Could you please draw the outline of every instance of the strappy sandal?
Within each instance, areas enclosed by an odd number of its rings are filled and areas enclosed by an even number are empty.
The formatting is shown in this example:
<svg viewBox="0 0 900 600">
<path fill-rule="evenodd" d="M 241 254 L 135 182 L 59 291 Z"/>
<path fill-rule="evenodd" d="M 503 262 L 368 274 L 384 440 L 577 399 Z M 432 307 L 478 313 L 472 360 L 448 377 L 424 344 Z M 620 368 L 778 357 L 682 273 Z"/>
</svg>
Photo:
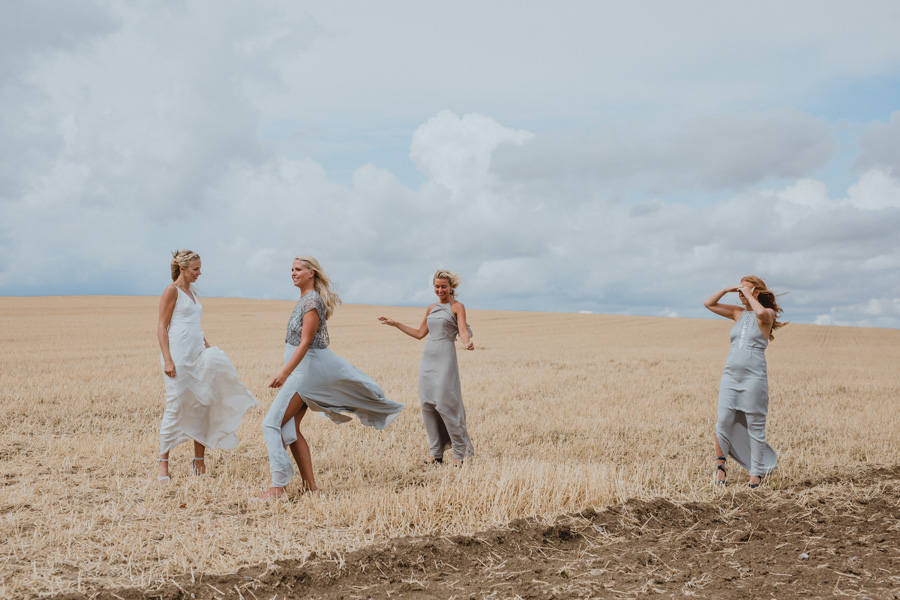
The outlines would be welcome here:
<svg viewBox="0 0 900 600">
<path fill-rule="evenodd" d="M 197 461 L 205 461 L 205 457 L 194 457 L 192 463 L 194 474 L 202 478 L 208 477 L 205 472 L 201 473 L 198 468 L 196 464 Z"/>
<path fill-rule="evenodd" d="M 163 476 L 159 475 L 158 476 L 158 480 L 159 482 L 170 481 L 171 477 L 168 475 Z M 168 459 L 158 458 L 157 461 L 158 463 L 163 462 L 168 463 L 169 461 Z"/>
<path fill-rule="evenodd" d="M 428 456 L 424 461 L 425 465 L 439 464 L 443 464 L 443 457 L 436 457 Z"/>
<path fill-rule="evenodd" d="M 747 487 L 750 489 L 754 489 L 758 488 L 762 484 L 763 478 L 765 476 L 759 476 L 760 481 L 758 482 L 760 483 L 752 483 L 748 482 Z"/>
<path fill-rule="evenodd" d="M 718 485 L 727 486 L 727 472 L 724 466 L 727 460 L 727 456 L 716 456 L 717 466 L 716 464 L 717 470 L 723 472 L 724 476 L 723 480 L 716 479 L 716 484 Z M 717 463 L 720 460 L 724 462 L 721 465 Z"/>
</svg>

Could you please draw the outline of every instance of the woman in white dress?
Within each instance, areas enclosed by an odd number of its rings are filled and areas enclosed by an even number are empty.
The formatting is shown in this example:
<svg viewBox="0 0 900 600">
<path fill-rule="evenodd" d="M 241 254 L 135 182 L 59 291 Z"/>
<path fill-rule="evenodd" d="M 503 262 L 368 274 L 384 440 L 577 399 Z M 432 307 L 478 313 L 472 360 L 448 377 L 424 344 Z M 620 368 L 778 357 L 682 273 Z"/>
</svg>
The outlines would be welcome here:
<svg viewBox="0 0 900 600">
<path fill-rule="evenodd" d="M 371 378 L 328 349 L 329 339 L 326 322 L 340 302 L 338 295 L 330 289 L 330 279 L 313 257 L 299 256 L 292 263 L 292 281 L 302 294 L 288 321 L 283 366 L 268 386 L 280 389 L 262 425 L 268 450 L 272 477 L 271 487 L 257 499 L 262 501 L 287 500 L 285 489 L 295 473 L 284 445 L 289 446 L 297 462 L 303 483 L 303 492 L 316 490 L 309 446 L 298 428 L 308 409 L 322 413 L 336 423 L 351 421 L 351 415 L 357 416 L 362 424 L 381 430 L 394 420 L 405 405 L 387 399 L 382 390 Z"/>
<path fill-rule="evenodd" d="M 438 270 L 433 277 L 434 291 L 440 302 L 428 306 L 423 322 L 417 330 L 386 317 L 378 317 L 383 324 L 395 327 L 411 337 L 418 339 L 429 336 L 424 347 L 419 371 L 418 386 L 423 420 L 430 447 L 425 463 L 443 463 L 443 455 L 448 448 L 452 448 L 452 465 L 461 466 L 466 458 L 474 455 L 474 447 L 469 437 L 466 426 L 466 415 L 461 396 L 461 387 L 455 342 L 459 336 L 466 350 L 473 350 L 474 346 L 471 340 L 472 332 L 467 323 L 465 306 L 455 298 L 455 291 L 459 283 L 459 275 L 445 270 Z"/>
<path fill-rule="evenodd" d="M 165 482 L 170 479 L 168 466 L 170 450 L 183 442 L 193 440 L 194 449 L 193 470 L 197 475 L 205 476 L 205 448 L 234 449 L 239 442 L 236 432 L 244 413 L 258 402 L 239 381 L 235 368 L 222 350 L 210 346 L 201 327 L 202 308 L 191 286 L 201 274 L 201 261 L 199 255 L 189 250 L 181 250 L 174 253 L 171 263 L 172 284 L 166 287 L 160 299 L 158 330 L 166 393 L 166 407 L 160 428 L 160 455 L 158 459 L 158 479 Z"/>
</svg>

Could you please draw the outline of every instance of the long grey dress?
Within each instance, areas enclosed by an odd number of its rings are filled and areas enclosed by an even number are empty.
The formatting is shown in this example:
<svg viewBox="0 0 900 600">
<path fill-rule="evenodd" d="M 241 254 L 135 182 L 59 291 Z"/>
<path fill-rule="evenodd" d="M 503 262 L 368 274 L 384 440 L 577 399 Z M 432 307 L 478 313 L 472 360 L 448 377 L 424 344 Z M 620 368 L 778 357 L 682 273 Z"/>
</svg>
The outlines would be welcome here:
<svg viewBox="0 0 900 600">
<path fill-rule="evenodd" d="M 765 350 L 769 342 L 761 332 L 755 313 L 746 309 L 730 331 L 731 346 L 721 378 L 718 400 L 718 418 L 716 429 L 718 440 L 724 455 L 730 455 L 753 476 L 764 476 L 777 467 L 777 455 L 765 439 L 765 427 L 769 399 Z"/>
<path fill-rule="evenodd" d="M 310 291 L 299 300 L 288 322 L 284 355 L 285 364 L 290 360 L 301 341 L 303 315 L 312 310 L 318 311 L 319 325 L 312 343 L 305 356 L 287 379 L 274 400 L 262 424 L 264 435 L 268 448 L 274 487 L 284 487 L 290 482 L 294 473 L 290 458 L 284 447 L 297 439 L 295 422 L 293 418 L 282 426 L 283 417 L 293 396 L 297 393 L 310 410 L 320 412 L 335 423 L 348 422 L 354 414 L 362 424 L 380 430 L 388 426 L 402 410 L 404 405 L 386 398 L 381 387 L 367 375 L 328 349 L 329 339 L 326 323 L 324 302 L 316 291 Z"/>
<path fill-rule="evenodd" d="M 452 448 L 453 456 L 460 461 L 474 455 L 475 451 L 466 428 L 466 415 L 461 396 L 461 387 L 455 341 L 458 334 L 458 322 L 450 303 L 436 303 L 426 318 L 429 334 L 424 347 L 419 371 L 418 384 L 423 419 L 429 442 L 431 456 L 440 459 L 448 448 Z"/>
</svg>

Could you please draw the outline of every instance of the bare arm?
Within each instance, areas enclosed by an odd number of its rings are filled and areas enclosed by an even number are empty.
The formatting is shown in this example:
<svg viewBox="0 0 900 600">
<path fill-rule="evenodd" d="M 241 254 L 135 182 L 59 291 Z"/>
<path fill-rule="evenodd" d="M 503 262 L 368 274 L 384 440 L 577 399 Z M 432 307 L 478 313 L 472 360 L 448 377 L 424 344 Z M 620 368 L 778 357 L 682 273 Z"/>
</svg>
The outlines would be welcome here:
<svg viewBox="0 0 900 600">
<path fill-rule="evenodd" d="M 414 329 L 387 317 L 379 317 L 378 320 L 383 324 L 395 327 L 404 333 L 416 339 L 422 339 L 428 334 L 427 317 L 434 305 L 430 305 L 426 310 L 426 313 L 420 326 L 418 329 Z"/>
<path fill-rule="evenodd" d="M 775 310 L 764 307 L 753 294 L 754 286 L 748 282 L 742 282 L 739 288 L 739 292 L 746 298 L 757 318 L 761 331 L 767 339 L 771 333 L 771 330 L 775 320 Z"/>
<path fill-rule="evenodd" d="M 313 309 L 308 311 L 303 317 L 302 324 L 301 341 L 297 348 L 287 363 L 276 375 L 270 383 L 268 387 L 273 388 L 277 388 L 281 387 L 303 359 L 315 337 L 320 320 L 317 310 Z"/>
<path fill-rule="evenodd" d="M 464 305 L 460 302 L 456 302 L 453 306 L 453 311 L 457 316 L 459 336 L 466 350 L 474 350 L 474 345 L 469 336 L 466 317 L 466 311 Z"/>
<path fill-rule="evenodd" d="M 172 318 L 177 298 L 177 291 L 173 285 L 168 285 L 164 291 L 160 299 L 159 307 L 158 334 L 158 339 L 164 362 L 164 373 L 169 377 L 174 377 L 176 374 L 176 369 L 171 354 L 169 345 L 168 328 Z"/>
<path fill-rule="evenodd" d="M 738 291 L 738 287 L 734 286 L 726 288 L 715 293 L 704 301 L 704 306 L 711 311 L 720 316 L 731 319 L 736 321 L 744 310 L 742 306 L 723 304 L 718 303 L 725 294 Z"/>
</svg>

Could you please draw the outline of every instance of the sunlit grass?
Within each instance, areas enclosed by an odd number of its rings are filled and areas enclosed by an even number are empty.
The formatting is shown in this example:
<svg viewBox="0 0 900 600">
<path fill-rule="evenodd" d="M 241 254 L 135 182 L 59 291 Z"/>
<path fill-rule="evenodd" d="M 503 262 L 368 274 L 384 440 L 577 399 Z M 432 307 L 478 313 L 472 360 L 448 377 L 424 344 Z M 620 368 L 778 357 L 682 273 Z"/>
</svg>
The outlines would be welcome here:
<svg viewBox="0 0 900 600">
<path fill-rule="evenodd" d="M 289 488 L 293 503 L 257 506 L 250 499 L 269 484 L 268 461 L 259 425 L 274 395 L 265 385 L 279 368 L 291 302 L 204 299 L 204 327 L 210 342 L 224 349 L 261 405 L 246 415 L 237 451 L 209 451 L 211 478 L 190 477 L 190 444 L 172 451 L 172 483 L 159 486 L 155 477 L 159 422 L 165 405 L 156 334 L 156 297 L 0 298 L 0 299 L 0 597 L 116 585 L 149 585 L 185 572 L 230 572 L 241 566 L 349 549 L 392 536 L 470 532 L 529 516 L 547 517 L 633 498 L 664 496 L 672 500 L 715 500 L 722 491 L 710 485 L 713 471 L 712 437 L 718 383 L 728 346 L 729 321 L 469 310 L 477 351 L 458 353 L 470 431 L 478 455 L 462 469 L 424 466 L 427 443 L 419 415 L 416 376 L 422 344 L 376 322 L 384 314 L 417 325 L 423 309 L 341 306 L 329 324 L 333 350 L 372 376 L 391 398 L 408 404 L 399 418 L 382 433 L 354 424 L 337 426 L 313 413 L 303 422 L 322 494 L 300 497 L 296 478 Z M 895 407 L 899 395 L 900 331 L 792 325 L 780 331 L 768 351 L 771 395 L 768 438 L 780 456 L 779 469 L 766 484 L 780 489 L 834 470 L 893 463 L 900 447 Z M 747 478 L 732 462 L 728 476 L 737 484 Z"/>
</svg>

